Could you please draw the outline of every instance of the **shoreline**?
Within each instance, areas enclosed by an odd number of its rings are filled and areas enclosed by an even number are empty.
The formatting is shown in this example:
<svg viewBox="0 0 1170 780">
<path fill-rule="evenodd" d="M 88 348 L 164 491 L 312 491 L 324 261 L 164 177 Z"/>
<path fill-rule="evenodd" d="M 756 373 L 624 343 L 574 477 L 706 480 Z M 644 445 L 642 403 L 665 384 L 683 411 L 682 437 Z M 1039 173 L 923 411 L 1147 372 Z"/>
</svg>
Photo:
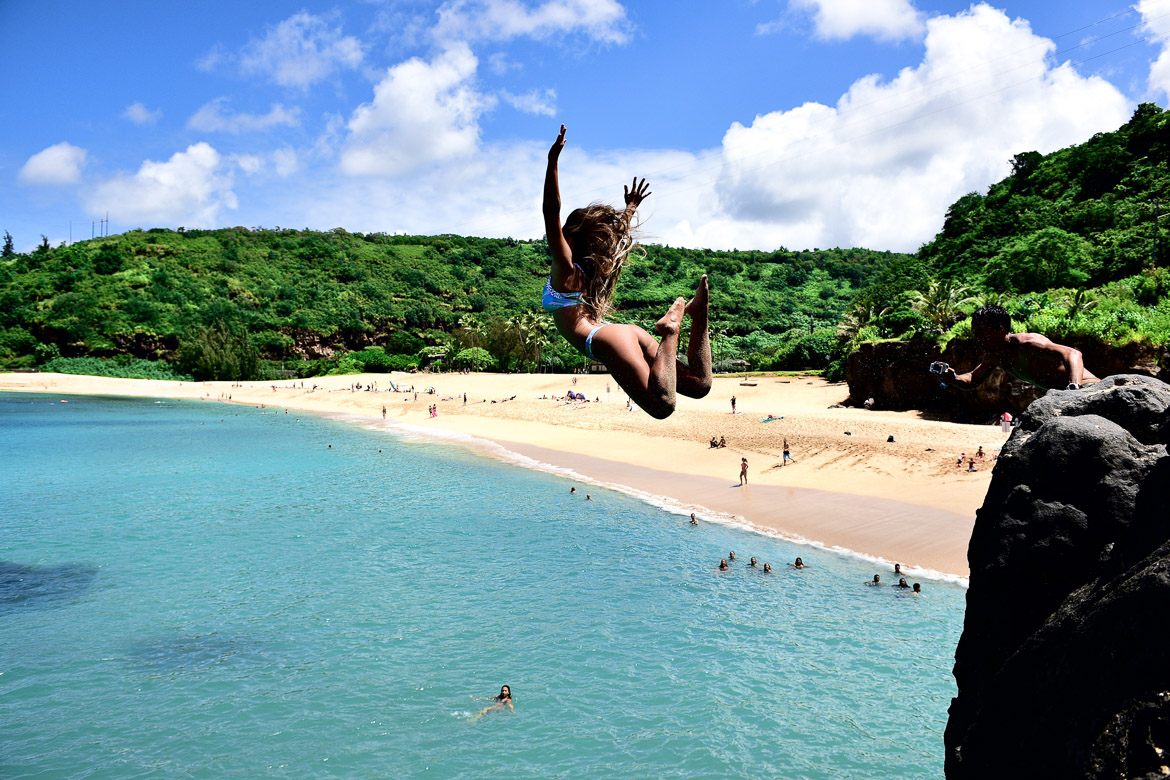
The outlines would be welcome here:
<svg viewBox="0 0 1170 780">
<path fill-rule="evenodd" d="M 744 392 L 736 377 L 717 377 L 716 390 L 741 391 L 739 416 L 717 411 L 726 399 L 681 400 L 672 424 L 664 425 L 640 412 L 626 413 L 624 403 L 566 404 L 534 395 L 543 389 L 566 387 L 572 375 L 401 375 L 393 377 L 421 388 L 431 385 L 464 386 L 489 394 L 463 405 L 461 396 L 382 392 L 349 391 L 353 383 L 385 382 L 386 375 L 355 375 L 315 378 L 302 390 L 301 380 L 272 383 L 185 383 L 47 374 L 0 374 L 0 391 L 187 399 L 270 406 L 337 417 L 435 440 L 459 443 L 516 465 L 579 474 L 586 481 L 613 488 L 684 515 L 693 510 L 756 531 L 888 565 L 898 561 L 912 575 L 967 584 L 966 550 L 976 510 L 990 480 L 990 469 L 969 475 L 958 473 L 949 454 L 924 458 L 915 452 L 924 441 L 978 435 L 992 442 L 985 427 L 927 421 L 910 413 L 879 413 L 822 407 L 821 402 L 842 392 L 820 379 L 771 378 L 769 392 Z M 797 439 L 798 466 L 782 467 L 773 429 L 755 416 L 761 404 L 796 412 L 799 419 L 782 436 Z M 694 440 L 694 430 L 724 426 L 740 446 L 715 451 Z M 895 427 L 910 441 L 894 453 L 879 432 Z M 848 425 L 849 434 L 829 432 L 826 451 L 809 451 L 828 421 L 830 429 Z M 602 393 L 608 376 L 577 376 L 586 393 Z M 747 457 L 752 466 L 747 487 L 737 485 L 739 457 Z M 519 393 L 489 401 L 490 391 L 521 389 Z M 432 418 L 423 409 L 437 403 L 440 416 Z M 476 445 L 477 440 L 495 445 L 500 451 Z"/>
</svg>

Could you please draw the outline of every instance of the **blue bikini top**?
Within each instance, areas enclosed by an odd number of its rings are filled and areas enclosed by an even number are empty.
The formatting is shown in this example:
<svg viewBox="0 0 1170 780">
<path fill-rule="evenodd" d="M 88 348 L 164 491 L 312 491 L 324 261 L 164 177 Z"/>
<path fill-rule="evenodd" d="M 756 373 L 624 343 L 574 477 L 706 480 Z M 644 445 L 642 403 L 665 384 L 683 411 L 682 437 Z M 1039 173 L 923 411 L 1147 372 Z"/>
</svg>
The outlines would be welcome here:
<svg viewBox="0 0 1170 780">
<path fill-rule="evenodd" d="M 559 309 L 583 304 L 580 300 L 581 292 L 573 293 L 563 293 L 551 288 L 551 276 L 547 281 L 543 291 L 542 300 L 542 308 L 547 312 L 553 312 Z"/>
</svg>

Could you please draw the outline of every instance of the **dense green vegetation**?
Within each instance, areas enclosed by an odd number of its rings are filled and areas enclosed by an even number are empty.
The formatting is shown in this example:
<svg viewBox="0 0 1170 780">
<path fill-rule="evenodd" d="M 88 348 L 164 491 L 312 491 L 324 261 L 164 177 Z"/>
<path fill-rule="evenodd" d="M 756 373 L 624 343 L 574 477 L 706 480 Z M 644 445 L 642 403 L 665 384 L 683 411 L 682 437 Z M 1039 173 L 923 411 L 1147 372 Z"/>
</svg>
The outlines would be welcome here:
<svg viewBox="0 0 1170 780">
<path fill-rule="evenodd" d="M 234 228 L 209 231 L 140 230 L 57 248 L 43 246 L 28 254 L 10 253 L 0 264 L 0 366 L 37 366 L 52 357 L 110 357 L 118 355 L 171 360 L 197 378 L 254 378 L 282 368 L 302 375 L 407 369 L 440 361 L 445 366 L 510 370 L 561 369 L 583 366 L 584 360 L 557 333 L 538 303 L 550 266 L 545 242 L 453 237 L 427 237 Z M 713 344 L 717 359 L 732 367 L 737 359 L 763 368 L 823 368 L 836 342 L 836 324 L 858 290 L 874 281 L 887 267 L 907 261 L 907 256 L 863 250 L 720 252 L 649 246 L 645 257 L 633 260 L 621 281 L 614 320 L 652 326 L 676 295 L 690 296 L 702 272 L 711 275 Z"/>
<path fill-rule="evenodd" d="M 873 286 L 861 292 L 841 326 L 849 345 L 864 340 L 925 336 L 945 340 L 966 335 L 969 326 L 965 316 L 980 303 L 994 301 L 1006 306 L 1013 315 L 1017 329 L 1044 333 L 1052 338 L 1087 337 L 1114 344 L 1138 341 L 1156 345 L 1170 344 L 1170 274 L 1167 257 L 1166 221 L 1160 227 L 1156 216 L 1170 211 L 1170 115 L 1152 104 L 1142 104 L 1128 123 L 1115 132 L 1097 134 L 1085 143 L 1046 155 L 1026 151 L 1012 159 L 1012 174 L 989 188 L 987 194 L 968 193 L 949 207 L 942 231 L 911 261 L 890 265 Z"/>
<path fill-rule="evenodd" d="M 7 234 L 0 260 L 0 367 L 61 366 L 54 358 L 105 358 L 107 370 L 140 371 L 108 358 L 168 360 L 197 379 L 271 377 L 281 369 L 301 375 L 397 370 L 432 365 L 479 370 L 566 370 L 585 362 L 557 333 L 538 303 L 550 263 L 545 242 L 471 238 L 249 229 L 241 227 L 209 231 L 140 230 L 52 249 L 46 240 L 31 254 L 16 253 Z M 861 341 L 923 337 L 946 341 L 967 334 L 969 312 L 982 302 L 997 301 L 1010 308 L 1018 329 L 1038 331 L 1058 339 L 1076 335 L 1111 343 L 1170 344 L 1170 273 L 1159 213 L 1170 208 L 1170 114 L 1144 103 L 1124 127 L 1046 156 L 1026 151 L 1012 159 L 1012 174 L 983 193 L 969 193 L 947 208 L 943 230 L 914 256 L 854 249 L 758 252 L 692 250 L 652 245 L 629 265 L 619 286 L 614 320 L 652 327 L 674 296 L 689 296 L 704 271 L 711 278 L 712 344 L 718 368 L 825 369 L 830 378 L 841 376 L 844 356 Z"/>
</svg>

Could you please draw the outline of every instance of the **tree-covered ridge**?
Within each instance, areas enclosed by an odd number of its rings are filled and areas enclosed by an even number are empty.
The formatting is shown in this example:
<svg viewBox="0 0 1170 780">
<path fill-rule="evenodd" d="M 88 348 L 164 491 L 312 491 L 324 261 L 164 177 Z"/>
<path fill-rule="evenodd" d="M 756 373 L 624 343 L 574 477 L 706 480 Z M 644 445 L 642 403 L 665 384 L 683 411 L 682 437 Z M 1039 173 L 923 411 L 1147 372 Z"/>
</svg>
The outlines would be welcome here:
<svg viewBox="0 0 1170 780">
<path fill-rule="evenodd" d="M 1083 144 L 1043 155 L 1033 151 L 1020 153 L 1012 161 L 1012 175 L 991 186 L 987 194 L 969 193 L 948 208 L 943 230 L 920 250 L 920 255 L 940 276 L 966 279 L 998 292 L 1036 292 L 1054 287 L 1097 286 L 1139 273 L 1165 254 L 1165 239 L 1155 244 L 1155 214 L 1170 207 L 1170 115 L 1148 102 L 1139 107 L 1129 122 L 1114 132 L 1097 134 Z"/>
<path fill-rule="evenodd" d="M 261 359 L 290 362 L 302 370 L 329 370 L 295 364 L 306 356 L 336 360 L 356 351 L 357 368 L 379 364 L 378 354 L 404 356 L 380 366 L 400 368 L 445 354 L 449 365 L 460 350 L 485 349 L 490 368 L 570 367 L 582 361 L 551 327 L 538 302 L 550 266 L 545 242 L 439 236 L 431 237 L 231 228 L 207 231 L 138 230 L 54 249 L 44 246 L 29 254 L 10 254 L 0 265 L 0 363 L 10 366 L 31 365 L 56 357 L 107 357 L 119 355 L 182 361 L 200 351 L 256 350 Z M 725 357 L 746 357 L 756 364 L 823 363 L 834 339 L 835 325 L 859 289 L 871 283 L 890 264 L 905 261 L 905 256 L 862 250 L 748 252 L 691 250 L 652 245 L 628 266 L 618 286 L 615 320 L 652 325 L 675 296 L 690 296 L 702 272 L 710 274 L 716 348 Z"/>
<path fill-rule="evenodd" d="M 1012 159 L 1012 174 L 982 193 L 968 193 L 949 207 L 941 233 L 921 247 L 916 260 L 889 266 L 869 289 L 862 291 L 841 325 L 848 342 L 927 335 L 945 339 L 966 335 L 965 315 L 982 302 L 998 302 L 1010 309 L 1018 329 L 1037 331 L 1054 338 L 1087 337 L 1114 344 L 1137 340 L 1159 345 L 1170 343 L 1170 275 L 1165 217 L 1170 211 L 1170 114 L 1149 103 L 1140 105 L 1129 122 L 1114 132 L 1097 134 L 1084 143 L 1048 154 L 1024 152 Z"/>
</svg>

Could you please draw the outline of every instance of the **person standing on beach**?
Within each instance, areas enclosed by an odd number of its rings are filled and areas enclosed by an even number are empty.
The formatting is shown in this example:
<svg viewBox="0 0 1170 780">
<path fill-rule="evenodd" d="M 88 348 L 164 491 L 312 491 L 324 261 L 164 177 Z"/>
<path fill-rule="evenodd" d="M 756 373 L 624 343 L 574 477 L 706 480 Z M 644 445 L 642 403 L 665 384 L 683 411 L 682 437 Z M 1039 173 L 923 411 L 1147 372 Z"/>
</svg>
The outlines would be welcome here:
<svg viewBox="0 0 1170 780">
<path fill-rule="evenodd" d="M 786 465 L 789 460 L 795 463 L 790 454 L 790 447 L 788 442 L 786 438 L 783 441 L 783 453 L 782 466 Z"/>
<path fill-rule="evenodd" d="M 747 484 L 748 480 L 747 476 L 748 472 L 748 463 L 745 457 L 741 457 L 740 474 L 740 486 Z"/>
<path fill-rule="evenodd" d="M 735 395 L 733 395 L 730 400 L 732 415 L 736 414 L 736 406 L 737 400 Z"/>
<path fill-rule="evenodd" d="M 387 409 L 385 405 L 383 405 L 382 408 L 382 416 L 385 421 L 387 414 Z"/>
</svg>

